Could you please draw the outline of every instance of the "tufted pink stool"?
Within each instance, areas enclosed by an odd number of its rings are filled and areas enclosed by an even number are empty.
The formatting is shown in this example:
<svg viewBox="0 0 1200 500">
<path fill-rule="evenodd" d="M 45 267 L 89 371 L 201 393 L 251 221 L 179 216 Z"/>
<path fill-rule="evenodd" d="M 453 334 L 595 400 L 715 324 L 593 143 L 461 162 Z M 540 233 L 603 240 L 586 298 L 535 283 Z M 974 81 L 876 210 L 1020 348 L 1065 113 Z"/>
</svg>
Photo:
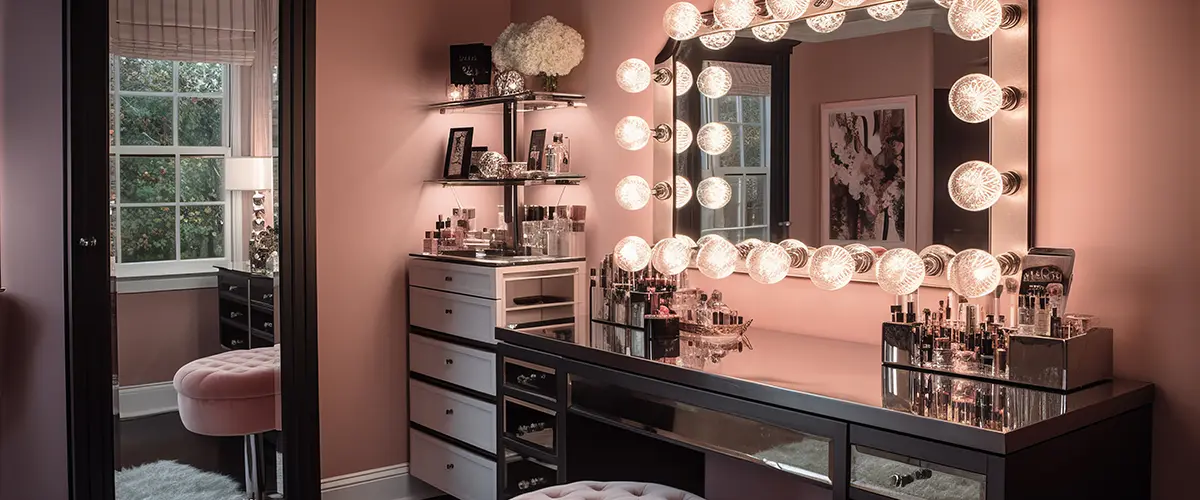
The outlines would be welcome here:
<svg viewBox="0 0 1200 500">
<path fill-rule="evenodd" d="M 606 482 L 582 481 L 566 485 L 555 486 L 529 493 L 514 498 L 511 500 L 633 500 L 637 499 L 648 500 L 705 500 L 700 497 L 687 492 L 666 486 L 648 483 L 628 482 Z"/>
<path fill-rule="evenodd" d="M 245 436 L 247 499 L 258 500 L 265 498 L 261 487 L 262 467 L 261 459 L 262 433 L 280 428 L 278 407 L 280 358 L 279 349 L 278 345 L 267 348 L 229 351 L 193 361 L 179 369 L 172 382 L 178 395 L 179 413 L 185 427 L 194 433 L 211 436 Z"/>
</svg>

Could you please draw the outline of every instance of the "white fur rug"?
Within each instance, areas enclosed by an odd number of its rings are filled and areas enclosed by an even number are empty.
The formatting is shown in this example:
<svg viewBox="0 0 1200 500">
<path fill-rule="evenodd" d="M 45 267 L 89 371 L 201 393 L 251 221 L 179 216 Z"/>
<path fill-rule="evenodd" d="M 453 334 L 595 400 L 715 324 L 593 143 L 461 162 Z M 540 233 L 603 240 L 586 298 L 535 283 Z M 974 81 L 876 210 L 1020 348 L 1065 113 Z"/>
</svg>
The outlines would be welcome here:
<svg viewBox="0 0 1200 500">
<path fill-rule="evenodd" d="M 203 471 L 193 467 L 172 461 L 161 461 L 119 471 L 115 475 L 116 491 L 116 500 L 242 500 L 243 492 L 235 480 L 222 475 Z"/>
</svg>

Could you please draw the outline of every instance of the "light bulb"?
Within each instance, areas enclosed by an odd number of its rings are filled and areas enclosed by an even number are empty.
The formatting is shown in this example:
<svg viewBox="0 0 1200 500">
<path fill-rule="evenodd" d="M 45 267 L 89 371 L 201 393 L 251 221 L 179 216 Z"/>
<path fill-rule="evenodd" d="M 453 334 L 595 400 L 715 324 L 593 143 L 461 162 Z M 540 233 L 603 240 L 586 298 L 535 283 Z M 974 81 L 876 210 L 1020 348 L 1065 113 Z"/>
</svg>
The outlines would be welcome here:
<svg viewBox="0 0 1200 500">
<path fill-rule="evenodd" d="M 798 18 L 807 10 L 810 0 L 766 0 L 765 4 L 768 11 L 773 18 L 780 21 L 792 21 Z"/>
<path fill-rule="evenodd" d="M 697 242 L 687 235 L 677 234 L 676 233 L 675 238 L 683 242 L 691 249 L 696 249 L 698 245 Z"/>
<path fill-rule="evenodd" d="M 752 28 L 753 35 L 759 40 L 765 42 L 773 42 L 781 39 L 787 34 L 790 27 L 789 23 L 782 22 L 778 23 L 771 23 L 758 26 Z"/>
<path fill-rule="evenodd" d="M 957 253 L 949 247 L 944 245 L 937 244 L 926 247 L 922 250 L 919 255 L 924 264 L 927 276 L 941 276 L 944 272 L 950 261 Z"/>
<path fill-rule="evenodd" d="M 949 190 L 951 198 L 957 205 L 965 210 L 976 212 L 989 209 L 997 203 L 1005 191 L 1005 185 L 1004 176 L 991 164 L 981 161 L 969 161 L 959 166 L 952 174 L 949 180 Z"/>
<path fill-rule="evenodd" d="M 954 115 L 965 122 L 972 123 L 980 123 L 991 119 L 1004 105 L 1004 92 L 1000 85 L 988 75 L 976 73 L 967 75 L 959 79 L 952 87 L 949 94 L 949 104 Z"/>
<path fill-rule="evenodd" d="M 752 250 L 764 244 L 763 241 L 756 238 L 749 238 L 735 245 L 739 252 L 742 258 L 746 258 Z"/>
<path fill-rule="evenodd" d="M 787 276 L 791 259 L 788 253 L 782 246 L 772 243 L 756 246 L 747 257 L 747 268 L 751 278 L 760 283 L 767 284 L 776 284 Z"/>
<path fill-rule="evenodd" d="M 691 70 L 687 65 L 676 63 L 675 90 L 677 96 L 684 96 L 691 88 L 694 82 Z"/>
<path fill-rule="evenodd" d="M 618 182 L 616 189 L 616 198 L 619 205 L 626 210 L 634 211 L 642 209 L 648 204 L 652 194 L 651 188 L 648 182 L 644 179 L 638 176 L 628 176 Z"/>
<path fill-rule="evenodd" d="M 664 30 L 669 37 L 676 40 L 686 40 L 695 36 L 703 24 L 703 17 L 699 9 L 689 2 L 679 2 L 672 5 L 665 11 L 663 22 Z"/>
<path fill-rule="evenodd" d="M 648 123 L 642 118 L 635 116 L 628 116 L 619 121 L 615 130 L 615 134 L 618 144 L 626 150 L 635 151 L 643 149 L 648 143 L 652 135 L 651 129 Z"/>
<path fill-rule="evenodd" d="M 714 5 L 713 16 L 717 23 L 726 29 L 735 31 L 743 29 L 749 26 L 754 19 L 757 9 L 754 0 L 716 0 Z"/>
<path fill-rule="evenodd" d="M 496 151 L 489 151 L 482 154 L 479 161 L 479 165 L 480 175 L 485 178 L 495 178 L 499 177 L 501 166 L 508 161 L 504 154 Z"/>
<path fill-rule="evenodd" d="M 810 28 L 819 33 L 827 34 L 836 30 L 844 23 L 846 15 L 844 11 L 808 18 L 806 21 Z"/>
<path fill-rule="evenodd" d="M 732 188 L 726 180 L 720 177 L 709 177 L 700 182 L 696 189 L 696 196 L 697 200 L 703 207 L 716 210 L 725 207 L 732 199 Z"/>
<path fill-rule="evenodd" d="M 718 99 L 726 95 L 732 89 L 733 79 L 731 73 L 723 67 L 719 66 L 710 66 L 701 71 L 696 80 L 697 87 L 701 94 L 711 99 Z"/>
<path fill-rule="evenodd" d="M 675 178 L 675 190 L 674 199 L 676 209 L 681 209 L 689 203 L 693 195 L 693 188 L 689 180 L 685 177 L 677 175 Z"/>
<path fill-rule="evenodd" d="M 725 31 L 724 31 L 701 36 L 700 39 L 702 45 L 711 50 L 719 50 L 729 46 L 736 37 L 735 32 Z"/>
<path fill-rule="evenodd" d="M 896 295 L 906 295 L 916 292 L 924 281 L 926 274 L 924 262 L 916 252 L 905 248 L 897 248 L 886 251 L 879 260 L 876 270 L 876 277 L 880 286 L 884 291 Z"/>
<path fill-rule="evenodd" d="M 1003 8 L 999 0 L 955 0 L 949 8 L 948 20 L 951 30 L 959 37 L 965 40 L 972 41 L 984 40 L 992 35 L 1000 26 L 1003 19 Z"/>
<path fill-rule="evenodd" d="M 901 0 L 895 2 L 884 4 L 879 4 L 868 7 L 867 11 L 870 16 L 880 21 L 886 22 L 894 20 L 898 18 L 904 13 L 908 6 L 908 0 Z"/>
<path fill-rule="evenodd" d="M 976 249 L 970 249 L 959 253 L 950 261 L 947 273 L 949 284 L 954 291 L 963 297 L 972 298 L 982 297 L 992 293 L 1000 283 L 1002 276 L 1001 267 L 997 259 L 987 252 Z"/>
<path fill-rule="evenodd" d="M 855 269 L 856 273 L 866 273 L 871 271 L 874 266 L 876 259 L 876 254 L 872 248 L 860 243 L 845 245 L 845 248 L 851 255 L 855 262 Z"/>
<path fill-rule="evenodd" d="M 650 264 L 652 250 L 648 243 L 640 237 L 634 236 L 628 236 L 619 241 L 614 248 L 614 258 L 618 267 L 629 272 L 636 272 L 646 268 Z"/>
<path fill-rule="evenodd" d="M 618 68 L 616 74 L 617 82 L 620 88 L 629 93 L 639 93 L 647 89 L 651 82 L 652 76 L 651 69 L 648 64 L 640 59 L 632 58 L 623 62 Z"/>
<path fill-rule="evenodd" d="M 851 281 L 855 268 L 855 262 L 849 251 L 839 246 L 833 245 L 828 245 L 822 247 L 812 254 L 810 266 L 810 278 L 819 289 L 830 291 L 841 289 Z"/>
<path fill-rule="evenodd" d="M 677 119 L 675 125 L 675 149 L 677 154 L 682 154 L 692 145 L 693 139 L 693 133 L 690 127 L 687 123 Z"/>
<path fill-rule="evenodd" d="M 705 125 L 698 131 L 696 138 L 697 144 L 702 151 L 711 155 L 720 155 L 727 151 L 732 145 L 733 141 L 732 131 L 725 125 L 721 123 L 713 122 Z"/>
<path fill-rule="evenodd" d="M 725 239 L 719 235 L 715 233 L 711 233 L 706 235 L 701 236 L 697 241 L 697 246 L 702 246 L 714 239 Z"/>
<path fill-rule="evenodd" d="M 798 269 L 807 266 L 811 256 L 809 248 L 801 241 L 793 239 L 786 239 L 779 243 L 788 253 L 790 257 L 790 266 Z"/>
<path fill-rule="evenodd" d="M 952 5 L 954 1 L 955 0 L 935 0 L 936 3 L 941 7 L 949 9 Z"/>
<path fill-rule="evenodd" d="M 841 6 L 850 8 L 857 7 L 863 4 L 866 0 L 832 0 L 837 4 Z"/>
<path fill-rule="evenodd" d="M 731 275 L 734 271 L 740 255 L 735 245 L 719 236 L 710 234 L 701 238 L 700 247 L 696 257 L 696 264 L 702 274 L 713 279 L 722 279 Z"/>
<path fill-rule="evenodd" d="M 678 275 L 689 266 L 691 255 L 691 248 L 685 242 L 672 237 L 660 240 L 652 249 L 651 263 L 654 269 L 663 274 L 670 276 Z"/>
</svg>

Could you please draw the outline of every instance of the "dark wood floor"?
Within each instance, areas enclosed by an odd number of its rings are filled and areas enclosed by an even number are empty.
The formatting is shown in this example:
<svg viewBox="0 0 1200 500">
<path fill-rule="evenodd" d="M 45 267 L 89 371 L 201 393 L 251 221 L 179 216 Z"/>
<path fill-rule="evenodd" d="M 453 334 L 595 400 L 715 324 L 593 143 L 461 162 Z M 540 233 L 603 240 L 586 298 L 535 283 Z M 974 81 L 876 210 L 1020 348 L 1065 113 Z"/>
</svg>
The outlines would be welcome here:
<svg viewBox="0 0 1200 500">
<path fill-rule="evenodd" d="M 211 437 L 192 433 L 184 427 L 177 412 L 123 420 L 117 426 L 118 468 L 129 468 L 162 460 L 171 460 L 190 465 L 199 469 L 228 476 L 235 479 L 241 484 L 244 480 L 243 439 L 239 437 Z M 265 477 L 269 491 L 274 489 L 275 465 L 274 446 L 269 444 L 264 454 Z"/>
</svg>

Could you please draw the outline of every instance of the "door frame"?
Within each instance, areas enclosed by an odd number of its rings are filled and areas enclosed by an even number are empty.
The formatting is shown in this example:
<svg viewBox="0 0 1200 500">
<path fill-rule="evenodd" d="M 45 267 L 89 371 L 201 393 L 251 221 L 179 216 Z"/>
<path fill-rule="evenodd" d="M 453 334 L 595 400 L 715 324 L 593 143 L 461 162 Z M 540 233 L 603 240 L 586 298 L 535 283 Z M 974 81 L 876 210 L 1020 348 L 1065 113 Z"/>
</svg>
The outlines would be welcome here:
<svg viewBox="0 0 1200 500">
<path fill-rule="evenodd" d="M 68 473 L 69 490 L 72 500 L 114 500 L 115 429 L 112 346 L 115 336 L 112 316 L 114 283 L 109 272 L 108 167 L 108 141 L 100 131 L 107 129 L 108 41 L 108 2 L 92 0 L 63 0 L 65 208 L 66 334 Z M 320 496 L 319 402 L 317 360 L 315 190 L 315 0 L 281 0 L 279 56 L 281 81 L 280 203 L 282 214 L 280 231 L 280 321 L 287 338 L 281 345 L 282 430 L 287 449 L 284 458 L 284 489 L 291 500 L 318 500 Z"/>
</svg>

